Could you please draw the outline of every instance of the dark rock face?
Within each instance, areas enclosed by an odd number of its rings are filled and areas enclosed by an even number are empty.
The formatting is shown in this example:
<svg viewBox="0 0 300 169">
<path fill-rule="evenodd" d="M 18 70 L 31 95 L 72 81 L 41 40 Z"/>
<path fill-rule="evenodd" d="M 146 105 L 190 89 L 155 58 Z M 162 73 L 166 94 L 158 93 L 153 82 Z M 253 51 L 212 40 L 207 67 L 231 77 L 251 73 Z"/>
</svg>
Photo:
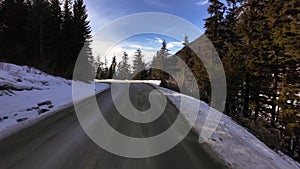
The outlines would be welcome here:
<svg viewBox="0 0 300 169">
<path fill-rule="evenodd" d="M 38 111 L 39 115 L 44 113 L 50 110 L 48 109 L 42 109 Z"/>
<path fill-rule="evenodd" d="M 36 105 L 40 106 L 47 105 L 51 105 L 53 103 L 49 100 L 43 102 L 41 102 Z"/>
<path fill-rule="evenodd" d="M 22 122 L 28 119 L 29 118 L 21 118 L 16 120 L 18 121 L 16 122 Z"/>
</svg>

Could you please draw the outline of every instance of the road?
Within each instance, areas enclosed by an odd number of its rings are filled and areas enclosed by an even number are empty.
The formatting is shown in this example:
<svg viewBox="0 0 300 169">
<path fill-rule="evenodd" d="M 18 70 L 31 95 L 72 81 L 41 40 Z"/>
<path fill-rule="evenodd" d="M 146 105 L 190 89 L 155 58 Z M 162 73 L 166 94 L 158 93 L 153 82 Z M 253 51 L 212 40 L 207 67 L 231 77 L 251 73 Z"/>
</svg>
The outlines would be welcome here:
<svg viewBox="0 0 300 169">
<path fill-rule="evenodd" d="M 220 164 L 215 163 L 203 149 L 197 141 L 197 137 L 192 131 L 178 144 L 170 150 L 162 154 L 148 158 L 129 158 L 118 156 L 108 152 L 97 145 L 85 134 L 79 123 L 73 107 L 71 107 L 50 117 L 5 139 L 0 141 L 0 169 L 168 169 L 179 169 L 222 168 Z M 96 96 L 97 101 L 104 117 L 112 127 L 121 133 L 134 137 L 148 137 L 157 135 L 167 129 L 174 121 L 178 115 L 178 111 L 174 105 L 168 100 L 165 112 L 159 118 L 152 122 L 143 124 L 133 122 L 120 115 L 113 104 L 110 89 Z M 133 104 L 137 109 L 146 110 L 150 105 L 148 101 L 148 94 L 154 89 L 150 86 L 145 84 L 132 84 L 130 87 L 130 98 Z"/>
</svg>

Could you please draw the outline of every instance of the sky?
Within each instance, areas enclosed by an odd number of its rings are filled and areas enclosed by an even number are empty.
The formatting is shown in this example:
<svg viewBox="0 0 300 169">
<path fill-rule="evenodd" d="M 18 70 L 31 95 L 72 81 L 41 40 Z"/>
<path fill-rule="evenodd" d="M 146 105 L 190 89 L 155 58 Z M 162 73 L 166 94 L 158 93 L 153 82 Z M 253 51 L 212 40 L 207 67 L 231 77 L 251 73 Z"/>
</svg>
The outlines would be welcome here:
<svg viewBox="0 0 300 169">
<path fill-rule="evenodd" d="M 106 56 L 109 63 L 114 55 L 117 57 L 117 61 L 120 61 L 124 50 L 128 53 L 131 61 L 136 49 L 141 49 L 146 62 L 150 62 L 153 57 L 160 48 L 163 40 L 167 42 L 167 47 L 170 51 L 171 54 L 174 54 L 183 47 L 182 43 L 184 38 L 183 34 L 189 36 L 189 32 L 181 33 L 182 37 L 173 37 L 166 35 L 167 30 L 163 30 L 164 33 L 151 33 L 146 32 L 142 34 L 134 34 L 130 37 L 120 39 L 118 43 L 107 40 L 101 39 L 98 34 L 101 34 L 102 29 L 114 22 L 118 22 L 118 19 L 134 14 L 146 12 L 158 12 L 173 15 L 183 19 L 197 27 L 200 31 L 204 32 L 204 19 L 209 17 L 206 10 L 209 4 L 207 0 L 85 0 L 85 2 L 87 9 L 93 36 L 94 37 L 92 47 L 94 56 L 100 56 L 101 60 L 104 61 L 104 56 Z M 114 31 L 109 32 L 109 36 L 120 36 L 121 32 L 125 32 L 134 28 L 138 24 L 135 22 L 127 22 L 118 29 L 113 29 Z M 144 21 L 138 23 L 142 25 L 152 19 L 151 15 L 142 20 Z M 176 27 L 179 29 L 185 29 L 183 24 Z M 165 22 L 169 22 L 170 20 L 161 21 L 164 26 Z M 152 25 L 149 27 L 157 27 L 162 25 Z M 105 45 L 110 46 L 104 49 Z M 197 38 L 202 33 L 198 33 Z M 195 39 L 194 37 L 191 41 Z"/>
</svg>

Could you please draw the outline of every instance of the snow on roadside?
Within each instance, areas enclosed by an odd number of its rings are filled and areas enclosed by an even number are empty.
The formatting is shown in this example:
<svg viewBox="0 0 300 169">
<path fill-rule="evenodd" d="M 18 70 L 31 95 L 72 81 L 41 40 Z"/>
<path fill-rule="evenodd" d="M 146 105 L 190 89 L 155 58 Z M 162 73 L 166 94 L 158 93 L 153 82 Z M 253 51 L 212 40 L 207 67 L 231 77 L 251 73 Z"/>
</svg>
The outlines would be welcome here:
<svg viewBox="0 0 300 169">
<path fill-rule="evenodd" d="M 34 68 L 26 66 L 20 66 L 12 64 L 0 62 L 0 135 L 6 130 L 17 125 L 21 125 L 35 118 L 37 118 L 54 111 L 65 108 L 72 105 L 72 80 L 67 80 L 63 78 L 49 75 Z M 111 85 L 103 83 L 95 83 L 95 92 L 98 93 L 108 88 Z M 81 85 L 88 85 L 82 82 L 77 82 Z"/>
<path fill-rule="evenodd" d="M 112 83 L 116 82 L 115 83 L 121 82 L 122 83 L 143 83 L 159 86 L 161 84 L 161 80 L 125 80 L 109 79 L 105 79 L 101 80 L 95 80 L 95 82 L 103 83 L 105 82 Z"/>
<path fill-rule="evenodd" d="M 210 138 L 204 144 L 206 149 L 214 156 L 225 161 L 230 168 L 239 169 L 241 168 L 246 169 L 281 169 L 285 168 L 292 169 L 300 169 L 300 165 L 296 162 L 287 156 L 283 154 L 279 154 L 275 152 L 269 148 L 263 143 L 245 129 L 232 120 L 231 118 L 223 114 L 222 115 L 220 122 L 217 128 Z M 189 108 L 182 112 L 188 121 L 194 121 L 190 118 L 193 118 L 194 111 L 199 109 L 197 119 L 194 125 L 193 130 L 200 134 L 203 126 L 208 115 L 209 110 L 215 113 L 221 113 L 216 110 L 210 107 L 205 103 L 201 101 L 174 91 L 160 87 L 156 87 L 165 95 L 175 104 L 178 109 L 180 109 L 180 102 L 182 96 L 188 101 L 186 106 L 183 106 Z M 207 127 L 211 125 L 204 125 Z"/>
</svg>

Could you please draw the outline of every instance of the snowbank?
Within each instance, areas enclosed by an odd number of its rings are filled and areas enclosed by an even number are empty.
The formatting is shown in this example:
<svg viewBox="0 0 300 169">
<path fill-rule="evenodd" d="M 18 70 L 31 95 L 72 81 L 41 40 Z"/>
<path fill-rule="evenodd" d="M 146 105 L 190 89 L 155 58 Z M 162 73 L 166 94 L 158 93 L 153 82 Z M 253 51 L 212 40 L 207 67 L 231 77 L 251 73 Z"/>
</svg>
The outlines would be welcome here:
<svg viewBox="0 0 300 169">
<path fill-rule="evenodd" d="M 4 131 L 17 125 L 20 126 L 33 121 L 33 119 L 39 118 L 53 112 L 63 109 L 72 105 L 72 81 L 59 77 L 54 77 L 34 68 L 26 66 L 19 66 L 12 64 L 4 63 L 0 62 L 0 136 L 3 136 Z M 98 93 L 110 87 L 110 84 L 95 83 L 95 91 Z M 80 82 L 83 86 L 88 84 Z"/>
<path fill-rule="evenodd" d="M 243 168 L 244 169 L 299 169 L 300 165 L 296 162 L 287 156 L 283 154 L 278 154 L 269 148 L 263 143 L 250 133 L 244 128 L 240 126 L 229 117 L 223 114 L 222 115 L 219 125 L 207 142 L 203 143 L 203 146 L 212 156 L 225 161 L 230 168 L 239 169 Z M 180 110 L 180 103 L 181 97 L 185 97 L 188 101 L 187 105 L 188 109 L 182 112 L 185 116 L 188 121 L 192 121 L 191 119 L 193 116 L 193 111 L 197 110 L 199 104 L 199 109 L 197 119 L 193 129 L 195 131 L 200 135 L 202 127 L 204 124 L 208 114 L 208 110 L 210 109 L 216 113 L 221 113 L 216 110 L 210 107 L 205 103 L 189 96 L 184 95 L 164 88 L 158 87 L 162 93 L 166 95 L 176 106 Z M 210 125 L 206 125 L 207 128 Z"/>
<path fill-rule="evenodd" d="M 145 83 L 154 85 L 159 86 L 161 84 L 161 80 L 125 80 L 109 79 L 105 79 L 101 80 L 95 80 L 95 82 L 103 83 L 107 82 L 105 83 L 112 83 L 116 82 L 117 84 L 117 82 L 124 83 Z"/>
</svg>

